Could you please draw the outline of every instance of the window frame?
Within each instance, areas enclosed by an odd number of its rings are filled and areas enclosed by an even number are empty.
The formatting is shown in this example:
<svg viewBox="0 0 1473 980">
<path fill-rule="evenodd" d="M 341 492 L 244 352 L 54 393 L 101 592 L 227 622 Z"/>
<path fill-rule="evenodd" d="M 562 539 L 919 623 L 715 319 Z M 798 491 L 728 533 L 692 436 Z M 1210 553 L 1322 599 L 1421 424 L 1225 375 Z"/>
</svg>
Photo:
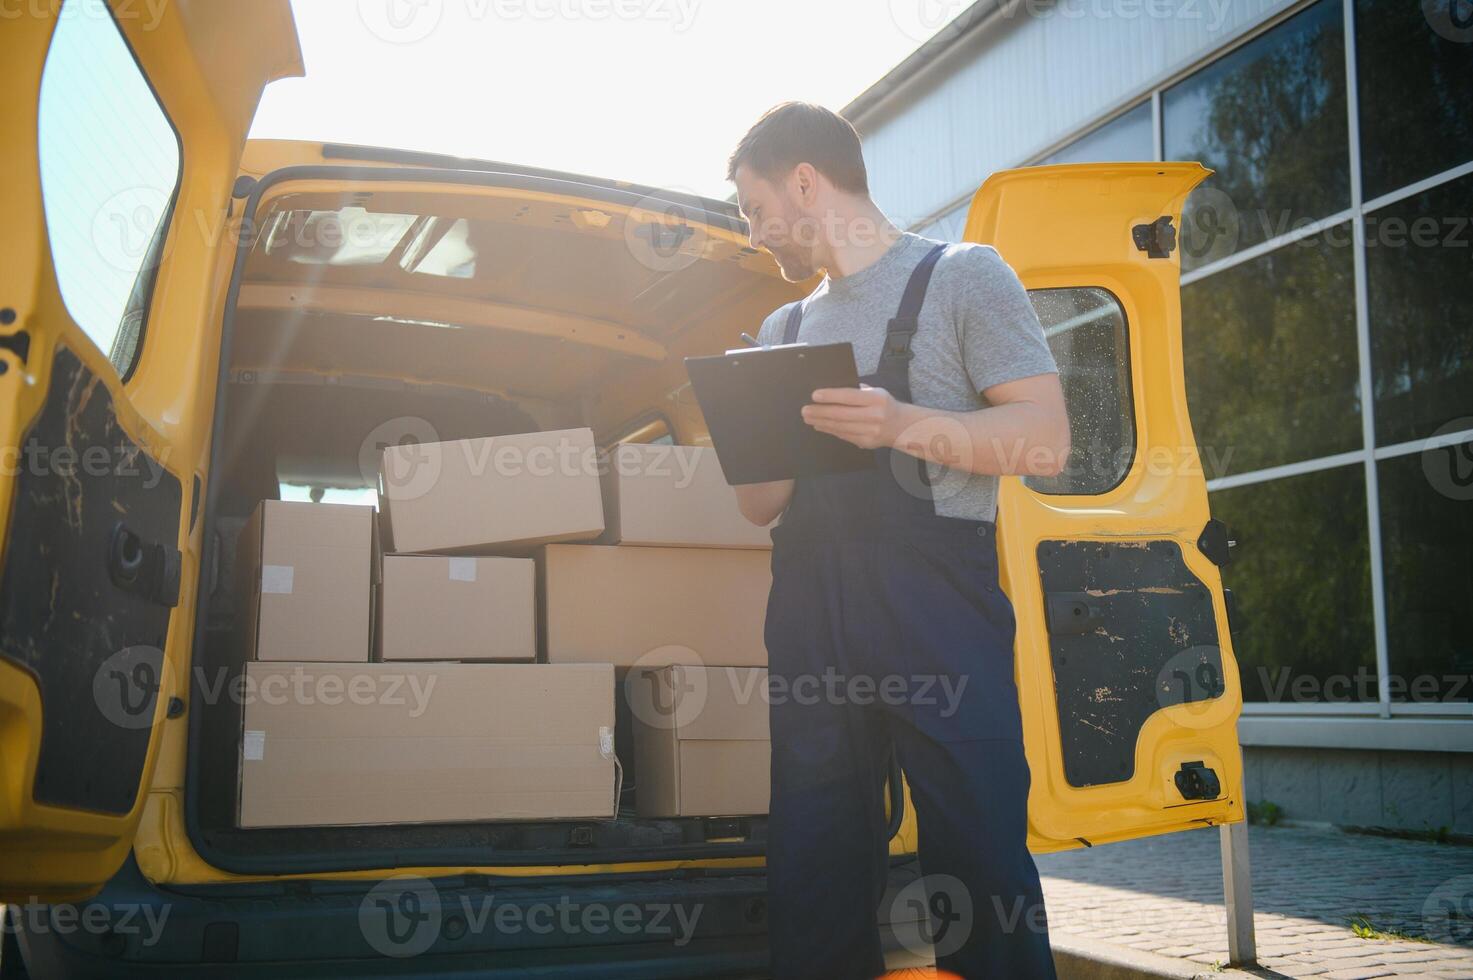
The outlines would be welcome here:
<svg viewBox="0 0 1473 980">
<path fill-rule="evenodd" d="M 1379 700 L 1356 705 L 1244 703 L 1245 716 L 1325 718 L 1347 714 L 1372 717 L 1371 724 L 1412 716 L 1422 719 L 1473 718 L 1473 701 L 1421 704 L 1390 701 L 1388 631 L 1377 463 L 1439 446 L 1473 444 L 1473 429 L 1386 445 L 1376 443 L 1374 398 L 1362 398 L 1362 446 L 1357 450 L 1208 480 L 1208 492 L 1360 462 L 1365 470 L 1373 620 Z M 1351 226 L 1359 390 L 1373 392 L 1366 251 L 1366 216 L 1372 212 L 1473 174 L 1473 159 L 1368 199 L 1364 197 L 1360 125 L 1361 117 L 1355 0 L 1340 0 L 1343 29 L 1350 200 L 1346 208 L 1182 274 L 1182 287 L 1344 224 Z M 1292 0 L 1200 56 L 1171 69 L 1112 104 L 1109 109 L 1017 161 L 1017 167 L 1034 165 L 1127 113 L 1147 99 L 1152 103 L 1155 160 L 1164 160 L 1164 122 L 1161 109 L 1163 92 L 1282 25 L 1320 0 Z M 941 223 L 968 206 L 976 191 L 973 184 L 969 191 L 911 224 L 914 231 Z"/>
</svg>

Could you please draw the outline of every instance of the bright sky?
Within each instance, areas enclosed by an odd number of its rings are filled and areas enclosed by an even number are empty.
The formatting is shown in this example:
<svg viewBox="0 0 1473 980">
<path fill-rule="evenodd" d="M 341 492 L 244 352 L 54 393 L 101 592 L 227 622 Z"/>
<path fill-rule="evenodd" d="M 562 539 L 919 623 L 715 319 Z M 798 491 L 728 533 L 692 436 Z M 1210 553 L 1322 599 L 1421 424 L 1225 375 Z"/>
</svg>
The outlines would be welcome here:
<svg viewBox="0 0 1473 980">
<path fill-rule="evenodd" d="M 558 169 L 725 197 L 732 191 L 724 179 L 725 159 L 735 142 L 764 109 L 784 99 L 804 99 L 840 109 L 967 6 L 963 0 L 333 0 L 293 0 L 307 77 L 278 81 L 267 88 L 251 136 L 309 139 L 418 149 Z"/>
</svg>

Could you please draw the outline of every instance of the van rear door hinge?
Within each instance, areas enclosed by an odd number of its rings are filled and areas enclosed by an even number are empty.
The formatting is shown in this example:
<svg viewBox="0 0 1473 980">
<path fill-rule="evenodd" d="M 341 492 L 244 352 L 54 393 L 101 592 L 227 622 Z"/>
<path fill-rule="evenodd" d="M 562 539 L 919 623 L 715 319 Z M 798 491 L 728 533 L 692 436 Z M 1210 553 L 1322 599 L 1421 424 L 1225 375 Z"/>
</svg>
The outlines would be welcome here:
<svg viewBox="0 0 1473 980">
<path fill-rule="evenodd" d="M 1231 561 L 1232 551 L 1236 546 L 1237 542 L 1231 530 L 1222 521 L 1212 518 L 1206 523 L 1196 543 L 1199 550 L 1218 567 L 1223 567 Z"/>
<path fill-rule="evenodd" d="M 1138 250 L 1146 252 L 1149 258 L 1167 258 L 1177 247 L 1177 232 L 1169 216 L 1162 216 L 1149 224 L 1137 224 L 1132 229 L 1132 238 Z"/>
</svg>

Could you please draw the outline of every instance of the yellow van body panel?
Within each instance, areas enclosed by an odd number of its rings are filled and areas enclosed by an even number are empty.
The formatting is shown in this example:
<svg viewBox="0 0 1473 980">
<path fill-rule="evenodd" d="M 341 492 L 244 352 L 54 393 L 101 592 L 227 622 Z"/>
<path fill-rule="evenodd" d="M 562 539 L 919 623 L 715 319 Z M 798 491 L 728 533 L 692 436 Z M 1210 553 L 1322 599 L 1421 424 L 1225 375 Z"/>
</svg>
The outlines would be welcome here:
<svg viewBox="0 0 1473 980">
<path fill-rule="evenodd" d="M 242 146 L 263 86 L 270 80 L 303 73 L 288 0 L 258 0 L 246 6 L 206 0 L 177 0 L 154 10 L 117 11 L 117 24 L 181 139 L 182 174 L 165 261 L 155 281 L 147 345 L 127 385 L 71 319 L 56 283 L 43 207 L 38 152 L 38 92 L 59 9 L 57 4 L 32 5 L 24 16 L 7 18 L 0 77 L 9 96 L 0 109 L 0 130 L 9 149 L 0 201 L 8 220 L 0 248 L 7 304 L 18 316 L 3 332 L 29 335 L 29 355 L 23 362 L 11 349 L 0 353 L 8 368 L 0 378 L 0 446 L 19 447 L 48 398 L 53 356 L 59 344 L 74 354 L 111 394 L 120 428 L 187 487 L 207 460 L 220 332 L 200 326 L 219 323 L 226 300 L 218 254 L 231 250 L 224 212 Z M 118 815 L 39 804 L 31 797 L 42 732 L 42 695 L 32 674 L 12 663 L 0 660 L 0 901 L 64 901 L 91 895 L 123 864 L 147 803 L 141 792 L 130 812 Z M 169 623 L 164 672 L 174 685 L 166 694 L 183 692 L 193 632 L 193 596 L 186 589 Z M 15 493 L 14 468 L 0 478 L 0 549 L 9 541 Z M 200 540 L 182 520 L 180 539 L 184 583 L 197 578 Z M 159 729 L 183 736 L 183 721 L 156 726 L 143 769 L 146 777 L 168 753 Z"/>
<path fill-rule="evenodd" d="M 1133 240 L 1132 231 L 1167 215 L 1178 229 L 1186 195 L 1211 172 L 1196 163 L 1131 163 L 1051 166 L 997 173 L 977 191 L 966 225 L 964 239 L 996 245 L 1029 290 L 1091 286 L 1106 289 L 1121 303 L 1129 329 L 1130 372 L 1137 443 L 1131 466 L 1115 488 L 1092 496 L 1050 496 L 1032 492 L 1016 477 L 1003 478 L 998 501 L 998 534 L 1002 582 L 1014 604 L 1018 627 L 1016 648 L 1026 747 L 1033 779 L 1030 801 L 1030 847 L 1040 852 L 1244 819 L 1242 764 L 1235 726 L 1243 704 L 1219 571 L 1195 544 L 1210 517 L 1204 473 L 1191 427 L 1184 383 L 1179 292 L 1179 251 L 1166 258 L 1151 258 Z M 1187 568 L 1211 597 L 1225 691 L 1214 699 L 1165 706 L 1146 719 L 1137 740 L 1134 773 L 1128 780 L 1084 788 L 1069 785 L 1059 755 L 1060 738 L 1037 558 L 1039 546 L 1049 540 L 1097 541 L 1128 545 L 1164 540 L 1178 545 Z M 1181 763 L 1203 761 L 1221 778 L 1222 796 L 1210 802 L 1184 802 L 1172 780 Z"/>
</svg>

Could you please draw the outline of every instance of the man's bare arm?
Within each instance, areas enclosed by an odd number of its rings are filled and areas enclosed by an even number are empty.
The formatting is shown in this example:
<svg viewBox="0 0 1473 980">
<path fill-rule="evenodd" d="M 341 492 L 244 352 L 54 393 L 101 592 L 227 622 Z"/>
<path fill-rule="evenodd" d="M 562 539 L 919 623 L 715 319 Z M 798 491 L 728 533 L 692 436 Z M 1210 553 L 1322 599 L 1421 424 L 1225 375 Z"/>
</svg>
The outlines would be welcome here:
<svg viewBox="0 0 1473 980">
<path fill-rule="evenodd" d="M 742 485 L 734 487 L 737 497 L 739 510 L 746 519 L 759 526 L 766 526 L 783 513 L 792 497 L 794 486 L 794 480 L 784 480 L 762 483 Z"/>
<path fill-rule="evenodd" d="M 898 401 L 883 389 L 869 387 L 824 389 L 814 392 L 814 402 L 803 409 L 804 420 L 819 431 L 825 432 L 864 448 L 890 447 L 950 468 L 979 474 L 1055 476 L 1063 469 L 1070 447 L 1069 423 L 1058 375 L 1050 373 L 1011 381 L 984 390 L 989 407 L 965 413 L 925 408 Z"/>
</svg>

